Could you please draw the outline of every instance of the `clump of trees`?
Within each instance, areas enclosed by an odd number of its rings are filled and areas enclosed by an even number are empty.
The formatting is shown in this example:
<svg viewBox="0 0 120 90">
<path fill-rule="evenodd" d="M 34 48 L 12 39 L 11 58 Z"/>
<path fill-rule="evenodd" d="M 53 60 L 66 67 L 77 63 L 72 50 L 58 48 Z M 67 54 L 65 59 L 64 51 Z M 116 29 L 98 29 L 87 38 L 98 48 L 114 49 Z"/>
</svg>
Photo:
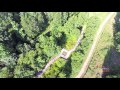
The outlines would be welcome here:
<svg viewBox="0 0 120 90">
<path fill-rule="evenodd" d="M 115 34 L 114 32 L 115 40 L 115 45 L 117 52 L 120 52 L 120 18 L 119 11 L 116 16 L 114 27 L 115 27 Z"/>
<path fill-rule="evenodd" d="M 116 50 L 118 53 L 119 55 L 120 51 L 120 16 L 118 11 L 115 21 L 114 28 L 115 28 L 114 35 L 114 42 Z M 112 68 L 114 70 L 119 72 L 115 72 L 114 74 L 107 75 L 106 78 L 119 78 L 120 76 L 119 71 L 120 67 L 118 66 L 116 66 Z"/>
<path fill-rule="evenodd" d="M 117 51 L 120 52 L 120 31 L 118 31 L 115 35 L 116 48 Z"/>
<path fill-rule="evenodd" d="M 84 39 L 83 39 L 82 43 L 77 49 L 71 56 L 67 62 L 62 59 L 58 60 L 55 64 L 55 65 L 51 66 L 49 70 L 42 76 L 45 77 L 73 77 L 77 71 L 75 71 L 81 64 L 84 56 L 87 51 L 88 48 L 93 39 L 93 36 L 97 29 L 99 25 L 99 18 L 97 17 L 90 17 L 89 19 L 89 13 L 87 12 L 0 12 L 0 64 L 0 77 L 3 78 L 7 77 L 18 78 L 30 78 L 35 77 L 36 73 L 44 68 L 51 58 L 51 57 L 55 56 L 60 53 L 61 49 L 65 48 L 69 50 L 74 47 L 75 44 L 79 36 L 80 36 L 81 28 L 83 25 L 87 25 L 87 26 Z M 72 66 L 68 66 L 68 65 L 68 64 Z"/>
<path fill-rule="evenodd" d="M 52 69 L 53 71 L 55 70 L 55 66 L 53 69 L 53 67 L 48 70 L 43 76 L 43 77 L 47 77 L 51 78 L 49 77 L 65 78 L 72 78 L 76 76 L 78 74 L 84 59 L 85 59 L 85 55 L 87 54 L 88 50 L 88 49 L 92 43 L 94 36 L 94 35 L 96 32 L 100 24 L 100 20 L 99 17 L 90 17 L 89 19 L 89 15 L 86 13 L 80 13 L 75 16 L 71 17 L 66 24 L 65 24 L 67 28 L 65 28 L 67 32 L 68 29 L 71 30 L 71 28 L 75 28 L 75 30 L 76 32 L 74 32 L 75 34 L 72 33 L 70 37 L 68 38 L 71 38 L 66 41 L 70 41 L 69 40 L 71 41 L 68 43 L 66 43 L 66 48 L 69 49 L 73 47 L 75 46 L 73 45 L 77 42 L 76 41 L 78 38 L 80 35 L 78 35 L 77 34 L 77 30 L 81 28 L 82 25 L 86 25 L 85 34 L 81 44 L 77 47 L 76 51 L 72 53 L 72 54 L 63 66 L 57 69 L 56 70 L 57 75 L 56 73 L 55 75 L 55 72 L 52 73 Z M 76 35 L 79 36 L 77 37 L 73 36 L 74 39 L 72 39 L 72 36 L 72 35 Z M 69 20 L 71 24 L 69 25 L 71 26 L 67 26 L 67 23 L 69 23 Z M 50 71 L 51 69 L 51 72 L 48 73 L 48 71 Z M 68 36 L 71 34 L 69 33 L 67 36 Z M 60 60 L 63 62 L 64 62 L 64 60 Z M 76 22 L 74 21 L 75 19 L 76 21 Z"/>
</svg>

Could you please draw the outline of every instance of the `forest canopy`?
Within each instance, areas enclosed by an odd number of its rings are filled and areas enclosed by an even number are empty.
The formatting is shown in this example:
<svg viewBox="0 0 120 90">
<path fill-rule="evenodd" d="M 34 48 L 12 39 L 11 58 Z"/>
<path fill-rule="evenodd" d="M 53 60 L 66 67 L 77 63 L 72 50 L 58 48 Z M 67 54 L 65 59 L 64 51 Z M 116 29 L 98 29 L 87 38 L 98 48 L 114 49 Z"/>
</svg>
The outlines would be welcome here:
<svg viewBox="0 0 120 90">
<path fill-rule="evenodd" d="M 91 43 L 93 39 L 93 35 L 96 31 L 100 23 L 100 20 L 98 16 L 92 15 L 88 12 L 0 12 L 0 78 L 32 78 L 36 76 L 36 73 L 43 69 L 52 57 L 60 53 L 62 49 L 63 48 L 67 48 L 65 49 L 69 50 L 74 47 L 75 43 L 76 43 L 78 38 L 80 35 L 81 30 L 80 28 L 85 25 L 87 26 L 84 37 L 83 42 L 71 56 L 69 59 L 69 62 L 64 63 L 66 62 L 62 59 L 59 59 L 51 68 L 51 74 L 47 74 L 50 72 L 45 72 L 48 73 L 43 76 L 46 77 L 71 77 L 75 75 L 76 74 L 75 70 L 79 68 L 82 62 L 84 56 L 89 46 L 89 43 Z M 70 64 L 72 67 L 71 71 L 67 70 L 70 68 L 69 66 L 65 67 L 65 66 Z M 53 76 L 54 71 L 55 68 L 57 72 Z M 116 38 L 119 44 L 119 38 L 116 37 Z M 119 34 L 118 32 L 117 37 Z"/>
</svg>

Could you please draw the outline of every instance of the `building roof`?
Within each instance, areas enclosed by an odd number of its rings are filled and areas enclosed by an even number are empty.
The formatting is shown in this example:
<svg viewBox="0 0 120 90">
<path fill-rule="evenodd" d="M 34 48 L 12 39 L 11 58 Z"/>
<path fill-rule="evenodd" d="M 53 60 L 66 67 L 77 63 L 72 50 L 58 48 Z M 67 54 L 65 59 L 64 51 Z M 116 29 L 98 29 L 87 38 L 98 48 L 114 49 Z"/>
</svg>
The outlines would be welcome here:
<svg viewBox="0 0 120 90">
<path fill-rule="evenodd" d="M 67 50 L 63 48 L 61 51 L 61 52 L 60 56 L 65 59 L 67 59 L 70 55 L 70 51 Z"/>
</svg>

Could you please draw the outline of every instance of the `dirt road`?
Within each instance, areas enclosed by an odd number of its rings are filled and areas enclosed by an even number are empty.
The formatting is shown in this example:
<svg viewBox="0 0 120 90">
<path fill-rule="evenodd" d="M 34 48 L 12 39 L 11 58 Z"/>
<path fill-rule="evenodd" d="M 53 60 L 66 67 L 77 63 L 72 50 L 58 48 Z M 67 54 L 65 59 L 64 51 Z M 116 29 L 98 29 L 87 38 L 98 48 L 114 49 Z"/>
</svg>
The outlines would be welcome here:
<svg viewBox="0 0 120 90">
<path fill-rule="evenodd" d="M 87 70 L 92 57 L 96 44 L 98 40 L 99 39 L 104 27 L 111 17 L 115 14 L 117 14 L 115 12 L 111 12 L 106 18 L 100 26 L 98 31 L 96 35 L 93 43 L 87 58 L 84 63 L 79 73 L 76 77 L 77 78 L 82 78 L 86 72 Z"/>
</svg>

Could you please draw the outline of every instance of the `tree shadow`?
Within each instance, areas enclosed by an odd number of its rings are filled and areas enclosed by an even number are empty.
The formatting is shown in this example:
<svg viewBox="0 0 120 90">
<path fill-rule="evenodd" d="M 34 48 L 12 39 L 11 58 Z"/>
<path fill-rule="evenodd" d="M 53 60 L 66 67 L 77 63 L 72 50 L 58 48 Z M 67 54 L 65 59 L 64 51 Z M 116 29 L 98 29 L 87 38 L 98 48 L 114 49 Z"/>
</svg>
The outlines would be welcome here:
<svg viewBox="0 0 120 90">
<path fill-rule="evenodd" d="M 114 46 L 111 46 L 107 53 L 107 55 L 105 57 L 104 62 L 102 66 L 102 78 L 105 78 L 110 75 L 115 75 L 120 74 L 120 52 L 119 54 L 116 50 L 116 47 Z M 113 26 L 114 31 L 113 36 L 115 37 L 116 31 L 117 33 L 118 31 L 118 27 L 119 29 L 118 23 L 120 16 L 120 12 L 117 12 L 117 14 L 114 19 L 115 20 L 115 24 L 114 22 Z M 115 39 L 115 38 L 114 39 L 114 45 L 116 44 Z"/>
<path fill-rule="evenodd" d="M 72 72 L 71 59 L 69 59 L 66 63 L 64 67 L 64 73 L 66 74 L 66 78 L 70 78 L 71 72 Z"/>
<path fill-rule="evenodd" d="M 60 46 L 64 47 L 65 44 L 67 40 L 66 34 L 64 32 L 60 32 L 61 35 L 59 36 L 61 37 L 57 37 L 55 41 L 58 46 Z"/>
<path fill-rule="evenodd" d="M 63 68 L 60 69 L 60 71 L 56 76 L 56 78 L 58 78 L 60 73 L 64 73 L 66 78 L 70 78 L 71 72 L 72 72 L 71 59 L 70 58 L 68 59 L 67 60 Z"/>
</svg>

